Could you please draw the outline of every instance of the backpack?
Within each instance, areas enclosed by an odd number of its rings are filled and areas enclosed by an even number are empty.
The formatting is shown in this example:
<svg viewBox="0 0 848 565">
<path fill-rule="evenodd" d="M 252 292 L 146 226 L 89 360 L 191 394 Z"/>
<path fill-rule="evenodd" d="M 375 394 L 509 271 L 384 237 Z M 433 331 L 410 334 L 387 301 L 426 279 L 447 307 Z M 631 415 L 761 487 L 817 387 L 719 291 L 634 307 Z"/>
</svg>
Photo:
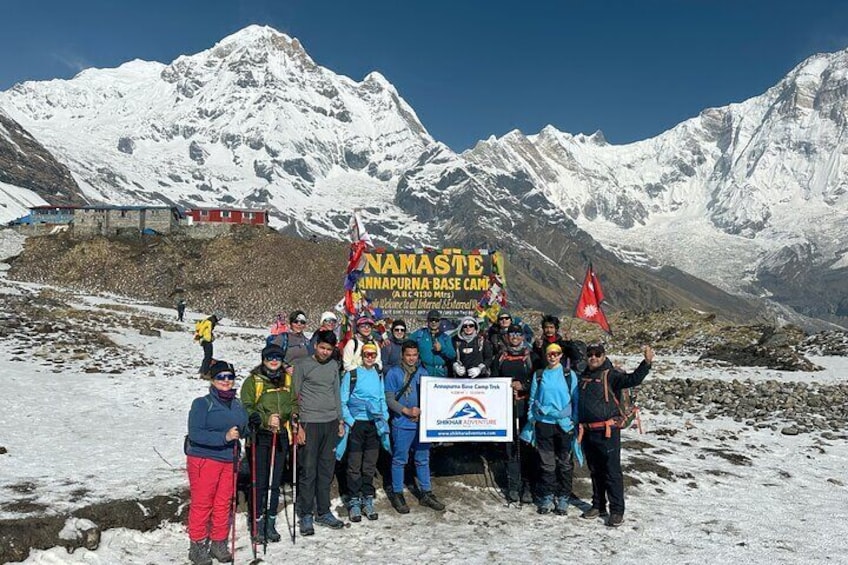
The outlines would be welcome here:
<svg viewBox="0 0 848 565">
<path fill-rule="evenodd" d="M 288 343 L 288 333 L 282 333 L 274 335 L 273 334 L 266 337 L 266 346 L 271 345 L 275 345 L 280 347 L 284 351 L 284 356 L 287 355 Z"/>
<path fill-rule="evenodd" d="M 201 325 L 206 320 L 200 320 L 195 323 L 195 326 L 194 341 L 200 341 L 202 336 L 201 335 L 202 329 Z"/>
<path fill-rule="evenodd" d="M 355 368 L 350 371 L 350 389 L 349 394 L 352 395 L 355 390 L 357 382 L 358 377 L 357 372 L 357 368 Z M 381 372 L 377 370 L 378 377 L 382 380 L 383 376 Z"/>
<path fill-rule="evenodd" d="M 642 433 L 641 422 L 639 412 L 639 408 L 636 403 L 638 394 L 637 387 L 626 388 L 619 391 L 621 398 L 619 399 L 613 391 L 609 388 L 608 377 L 609 369 L 604 370 L 601 378 L 603 382 L 605 398 L 608 404 L 610 395 L 617 408 L 619 415 L 613 419 L 619 429 L 626 429 L 632 426 L 634 422 L 640 433 Z"/>
</svg>

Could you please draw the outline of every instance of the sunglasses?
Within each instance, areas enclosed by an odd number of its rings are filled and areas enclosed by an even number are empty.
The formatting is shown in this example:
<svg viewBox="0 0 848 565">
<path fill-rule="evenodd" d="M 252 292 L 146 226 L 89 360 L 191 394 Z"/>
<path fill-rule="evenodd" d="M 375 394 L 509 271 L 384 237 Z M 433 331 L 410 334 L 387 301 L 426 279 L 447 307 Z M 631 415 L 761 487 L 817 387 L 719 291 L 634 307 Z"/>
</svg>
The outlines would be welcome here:
<svg viewBox="0 0 848 565">
<path fill-rule="evenodd" d="M 549 357 L 549 358 L 562 356 L 562 353 L 560 352 L 549 352 L 551 353 L 547 353 L 547 357 Z"/>
<path fill-rule="evenodd" d="M 213 378 L 217 381 L 234 381 L 236 377 L 233 373 L 225 372 L 227 373 L 222 373 L 216 374 Z"/>
<path fill-rule="evenodd" d="M 368 353 L 364 353 L 363 356 L 365 358 L 375 358 L 377 357 L 377 353 L 374 353 L 370 352 Z"/>
<path fill-rule="evenodd" d="M 465 328 L 475 328 L 477 327 L 473 324 L 464 324 L 460 327 Z"/>
<path fill-rule="evenodd" d="M 511 332 L 507 334 L 510 337 L 523 337 L 523 334 L 521 333 Z"/>
<path fill-rule="evenodd" d="M 273 355 L 265 357 L 265 361 L 267 361 L 271 362 L 276 361 L 280 362 L 283 361 L 283 357 L 276 355 Z"/>
<path fill-rule="evenodd" d="M 507 320 L 511 320 L 511 317 L 499 317 L 498 320 L 501 321 Z"/>
<path fill-rule="evenodd" d="M 398 332 L 402 333 L 406 332 L 406 328 L 397 327 L 399 328 L 393 328 L 393 332 Z"/>
<path fill-rule="evenodd" d="M 440 319 L 438 318 L 430 318 L 429 320 L 428 318 L 428 323 L 439 322 L 440 322 Z"/>
<path fill-rule="evenodd" d="M 591 352 L 587 352 L 587 357 L 590 358 L 594 357 L 599 358 L 603 357 L 605 353 L 597 351 L 593 351 Z"/>
<path fill-rule="evenodd" d="M 297 319 L 292 322 L 294 324 L 306 324 L 307 320 L 305 319 Z"/>
</svg>

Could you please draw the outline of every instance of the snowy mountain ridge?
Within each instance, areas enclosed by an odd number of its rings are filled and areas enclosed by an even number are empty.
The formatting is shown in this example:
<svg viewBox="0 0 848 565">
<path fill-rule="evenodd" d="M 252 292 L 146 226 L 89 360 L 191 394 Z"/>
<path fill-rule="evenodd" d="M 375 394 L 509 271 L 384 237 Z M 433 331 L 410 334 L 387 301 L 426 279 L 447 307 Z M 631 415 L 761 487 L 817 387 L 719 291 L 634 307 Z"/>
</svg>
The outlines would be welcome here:
<svg viewBox="0 0 848 565">
<path fill-rule="evenodd" d="M 115 69 L 88 69 L 71 80 L 22 83 L 0 94 L 0 105 L 69 167 L 87 200 L 114 203 L 174 203 L 179 205 L 266 207 L 274 211 L 272 225 L 294 233 L 343 238 L 350 210 L 360 207 L 374 237 L 388 245 L 489 245 L 516 254 L 515 263 L 545 265 L 533 282 L 564 289 L 578 277 L 587 252 L 612 264 L 621 261 L 652 269 L 660 279 L 680 281 L 680 275 L 662 272 L 661 266 L 673 266 L 731 292 L 770 297 L 781 306 L 842 324 L 848 316 L 848 289 L 840 281 L 848 271 L 848 173 L 845 125 L 848 114 L 848 51 L 811 57 L 761 96 L 719 108 L 711 108 L 653 138 L 625 145 L 609 145 L 602 133 L 570 135 L 549 126 L 533 136 L 516 131 L 485 140 L 460 155 L 434 140 L 393 86 L 376 71 L 358 82 L 317 65 L 298 41 L 268 27 L 249 26 L 198 54 L 182 56 L 169 64 L 133 60 Z M 688 281 L 689 292 L 704 295 Z"/>
</svg>

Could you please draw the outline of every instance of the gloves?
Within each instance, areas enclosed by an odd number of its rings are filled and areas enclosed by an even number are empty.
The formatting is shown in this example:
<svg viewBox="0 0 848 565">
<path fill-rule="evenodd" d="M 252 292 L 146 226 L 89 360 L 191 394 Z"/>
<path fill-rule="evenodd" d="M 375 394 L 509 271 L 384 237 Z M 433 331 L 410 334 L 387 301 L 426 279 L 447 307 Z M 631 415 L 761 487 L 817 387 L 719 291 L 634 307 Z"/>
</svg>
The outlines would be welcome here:
<svg viewBox="0 0 848 565">
<path fill-rule="evenodd" d="M 485 367 L 484 363 L 479 365 L 468 369 L 467 373 L 469 378 L 475 378 L 479 376 L 484 373 Z"/>
<path fill-rule="evenodd" d="M 465 375 L 466 374 L 466 370 L 464 366 L 462 364 L 458 362 L 454 362 L 453 365 L 454 372 L 457 376 L 461 377 Z"/>
<path fill-rule="evenodd" d="M 262 421 L 261 415 L 257 412 L 252 412 L 249 417 L 248 422 L 251 429 L 255 430 L 261 427 Z"/>
</svg>

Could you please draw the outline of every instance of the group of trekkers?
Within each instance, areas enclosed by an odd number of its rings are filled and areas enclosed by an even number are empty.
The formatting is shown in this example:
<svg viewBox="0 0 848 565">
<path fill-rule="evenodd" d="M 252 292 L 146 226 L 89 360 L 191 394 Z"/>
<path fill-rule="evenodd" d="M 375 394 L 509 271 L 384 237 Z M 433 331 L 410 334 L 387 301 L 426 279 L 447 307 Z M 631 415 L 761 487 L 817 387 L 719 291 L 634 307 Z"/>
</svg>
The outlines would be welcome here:
<svg viewBox="0 0 848 565">
<path fill-rule="evenodd" d="M 209 394 L 194 400 L 189 414 L 186 447 L 191 496 L 188 525 L 191 544 L 188 558 L 196 564 L 231 561 L 233 548 L 227 542 L 236 506 L 239 462 L 249 464 L 248 512 L 252 546 L 281 541 L 277 520 L 284 477 L 290 474 L 299 526 L 290 534 L 313 535 L 315 524 L 337 530 L 346 526 L 330 509 L 330 487 L 335 474 L 350 523 L 376 519 L 374 478 L 385 453 L 384 488 L 390 504 L 400 515 L 411 512 L 404 495 L 406 465 L 412 452 L 416 479 L 412 488 L 420 505 L 441 512 L 446 506 L 433 492 L 430 477 L 430 443 L 419 442 L 420 401 L 419 390 L 421 376 L 468 378 L 510 377 L 517 425 L 515 442 L 505 444 L 508 503 L 535 503 L 539 513 L 565 515 L 572 498 L 573 458 L 587 462 L 592 481 L 592 506 L 581 517 L 603 518 L 610 527 L 622 524 L 625 506 L 620 458 L 621 391 L 641 384 L 649 371 L 654 354 L 648 345 L 637 369 L 632 374 L 612 365 L 601 342 L 587 345 L 562 333 L 558 318 L 549 314 L 542 319 L 542 335 L 533 340 L 532 330 L 504 309 L 486 332 L 475 317 L 467 316 L 449 330 L 440 312 L 431 309 L 426 315 L 426 326 L 410 333 L 404 320 L 390 321 L 383 333 L 375 330 L 377 322 L 366 314 L 356 319 L 354 335 L 340 348 L 337 316 L 325 311 L 310 339 L 304 333 L 308 317 L 301 310 L 277 321 L 261 352 L 261 359 L 235 395 L 235 369 L 226 361 L 214 360 L 208 364 Z M 246 439 L 246 456 L 241 460 L 238 440 Z"/>
</svg>

